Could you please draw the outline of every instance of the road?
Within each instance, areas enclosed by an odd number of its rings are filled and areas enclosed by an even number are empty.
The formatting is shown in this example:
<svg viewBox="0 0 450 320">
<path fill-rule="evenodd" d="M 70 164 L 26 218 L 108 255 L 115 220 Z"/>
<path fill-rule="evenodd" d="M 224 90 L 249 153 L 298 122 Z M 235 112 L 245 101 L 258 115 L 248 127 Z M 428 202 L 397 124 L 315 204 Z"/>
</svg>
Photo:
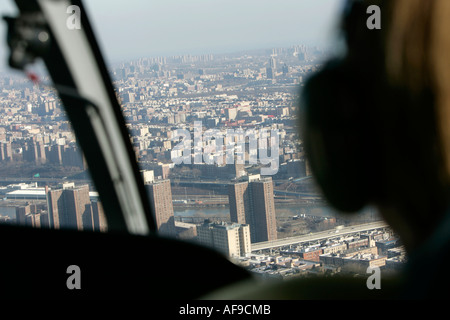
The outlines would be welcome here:
<svg viewBox="0 0 450 320">
<path fill-rule="evenodd" d="M 390 226 L 383 221 L 379 221 L 370 223 L 345 227 L 341 229 L 332 229 L 301 236 L 285 238 L 272 241 L 261 242 L 252 244 L 252 251 L 255 251 L 285 246 L 306 242 L 310 242 L 338 236 L 342 236 L 348 234 L 367 231 L 369 230 L 382 228 Z"/>
<path fill-rule="evenodd" d="M 23 177 L 1 177 L 0 179 L 0 183 L 10 184 L 19 183 L 29 183 L 36 182 L 39 184 L 60 183 L 60 182 L 75 181 L 79 183 L 85 183 L 87 184 L 92 183 L 92 180 L 86 179 L 61 178 L 50 178 L 41 177 L 43 178 Z"/>
</svg>

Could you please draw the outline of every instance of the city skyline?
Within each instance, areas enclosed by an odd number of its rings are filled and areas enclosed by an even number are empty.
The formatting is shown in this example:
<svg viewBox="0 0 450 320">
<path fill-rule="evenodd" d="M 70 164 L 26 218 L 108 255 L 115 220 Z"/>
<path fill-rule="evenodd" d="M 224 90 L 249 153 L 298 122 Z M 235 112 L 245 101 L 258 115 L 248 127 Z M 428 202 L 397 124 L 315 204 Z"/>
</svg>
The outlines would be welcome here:
<svg viewBox="0 0 450 320">
<path fill-rule="evenodd" d="M 318 2 L 310 0 L 283 0 L 275 3 L 269 0 L 223 1 L 197 0 L 188 2 L 183 0 L 155 1 L 144 2 L 139 0 L 127 1 L 126 9 L 119 4 L 106 1 L 92 1 L 85 4 L 88 10 L 100 43 L 104 50 L 107 60 L 113 62 L 122 59 L 136 58 L 135 54 L 146 55 L 160 55 L 218 53 L 225 53 L 247 49 L 259 49 L 272 46 L 284 46 L 300 42 L 315 45 L 327 43 L 334 34 L 337 15 L 343 4 L 343 0 L 325 0 Z"/>
<path fill-rule="evenodd" d="M 106 61 L 110 64 L 146 56 L 164 56 L 188 54 L 228 53 L 238 51 L 292 45 L 298 43 L 305 43 L 309 45 L 331 45 L 334 40 L 338 14 L 343 5 L 343 0 L 323 0 L 319 2 L 308 0 L 299 1 L 283 0 L 278 2 L 249 0 L 245 1 L 219 1 L 199 0 L 187 2 L 178 0 L 162 1 L 148 1 L 133 0 L 123 4 L 97 0 L 84 3 Z M 0 42 L 4 44 L 0 49 L 0 71 L 7 69 L 6 24 L 0 23 Z M 15 16 L 16 10 L 13 1 L 4 1 L 0 14 Z"/>
</svg>

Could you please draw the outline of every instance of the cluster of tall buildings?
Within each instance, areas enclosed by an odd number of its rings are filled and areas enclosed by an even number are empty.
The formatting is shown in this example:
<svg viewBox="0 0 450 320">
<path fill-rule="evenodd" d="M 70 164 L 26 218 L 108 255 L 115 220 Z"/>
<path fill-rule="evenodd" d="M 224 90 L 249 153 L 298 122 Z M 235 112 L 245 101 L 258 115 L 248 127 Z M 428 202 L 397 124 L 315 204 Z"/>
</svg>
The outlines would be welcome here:
<svg viewBox="0 0 450 320">
<path fill-rule="evenodd" d="M 76 144 L 57 144 L 51 145 L 39 140 L 30 139 L 29 141 L 25 141 L 20 147 L 13 148 L 14 144 L 9 141 L 0 142 L 0 162 L 19 162 L 24 161 L 28 163 L 37 165 L 50 164 L 67 167 L 76 167 L 82 169 L 86 169 L 87 167 L 86 162 L 80 150 Z"/>
<path fill-rule="evenodd" d="M 237 181 L 229 184 L 229 195 L 230 217 L 231 223 L 219 222 L 214 223 L 207 220 L 201 225 L 196 228 L 198 241 L 204 245 L 215 248 L 231 257 L 242 257 L 251 252 L 251 244 L 256 242 L 276 240 L 277 236 L 276 222 L 272 178 L 262 178 L 258 175 L 245 176 L 241 181 Z"/>
<path fill-rule="evenodd" d="M 96 192 L 90 192 L 88 184 L 77 186 L 73 183 L 63 183 L 54 187 L 44 186 L 46 188 L 23 184 L 4 188 L 3 189 L 10 192 L 3 193 L 3 199 L 0 218 L 5 222 L 38 228 L 65 229 L 73 229 L 87 231 L 95 231 L 106 232 L 108 228 L 104 210 Z M 15 212 L 15 220 L 13 216 Z"/>
<path fill-rule="evenodd" d="M 48 208 L 49 226 L 56 229 L 64 228 L 68 228 L 80 230 L 107 231 L 107 221 L 100 201 L 92 200 L 89 193 L 89 185 L 75 187 L 72 183 L 67 185 L 53 190 L 46 187 L 46 196 Z M 147 170 L 142 172 L 152 212 L 154 216 L 159 234 L 170 236 L 176 236 L 174 218 L 171 187 L 169 179 L 155 179 L 153 170 Z"/>
<path fill-rule="evenodd" d="M 230 255 L 243 255 L 250 251 L 251 243 L 275 240 L 277 239 L 276 219 L 272 178 L 268 177 L 263 178 L 259 175 L 251 175 L 243 177 L 240 181 L 236 181 L 229 184 L 229 200 L 231 224 L 223 222 L 217 223 L 206 222 L 199 226 L 195 226 L 196 230 L 195 235 L 200 242 L 225 252 Z M 171 187 L 169 179 L 159 180 L 154 180 L 153 175 L 147 171 L 143 171 L 144 182 L 148 193 L 152 211 L 154 215 L 158 231 L 162 234 L 171 236 L 176 235 L 176 227 L 173 208 Z"/>
<path fill-rule="evenodd" d="M 76 187 L 72 184 L 59 189 L 51 190 L 46 186 L 46 190 L 48 209 L 49 227 L 54 229 L 67 228 L 80 230 L 99 231 L 107 231 L 107 223 L 101 203 L 97 201 L 91 201 L 89 191 L 89 186 L 87 185 Z"/>
<path fill-rule="evenodd" d="M 245 176 L 231 181 L 228 185 L 228 190 L 230 222 L 219 221 L 211 222 L 207 220 L 201 224 L 192 224 L 175 221 L 171 183 L 170 179 L 155 175 L 153 170 L 140 170 L 142 175 L 158 233 L 164 236 L 195 239 L 201 243 L 221 251 L 230 256 L 243 256 L 251 251 L 251 244 L 256 242 L 276 240 L 277 236 L 276 219 L 272 178 L 268 177 L 262 177 L 258 174 Z M 39 228 L 66 229 L 74 229 L 82 231 L 97 231 L 104 232 L 108 230 L 108 225 L 105 213 L 97 193 L 89 191 L 89 185 L 76 185 L 71 181 L 54 186 L 38 187 L 36 183 L 32 185 L 22 184 L 3 188 L 5 203 L 10 201 L 9 207 L 15 210 L 15 220 L 10 218 L 9 222 Z M 2 212 L 8 208 L 2 206 Z"/>
</svg>

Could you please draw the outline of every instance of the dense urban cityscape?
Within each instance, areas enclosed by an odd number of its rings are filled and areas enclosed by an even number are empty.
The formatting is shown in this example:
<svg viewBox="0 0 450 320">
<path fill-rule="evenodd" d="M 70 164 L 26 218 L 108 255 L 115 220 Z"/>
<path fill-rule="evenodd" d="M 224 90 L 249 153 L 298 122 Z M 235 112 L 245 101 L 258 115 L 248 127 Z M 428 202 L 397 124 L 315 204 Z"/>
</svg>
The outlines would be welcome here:
<svg viewBox="0 0 450 320">
<path fill-rule="evenodd" d="M 394 272 L 402 267 L 406 259 L 403 247 L 396 236 L 371 207 L 352 217 L 333 212 L 326 204 L 315 185 L 299 136 L 297 106 L 299 90 L 304 80 L 320 66 L 327 53 L 318 47 L 298 46 L 224 54 L 187 55 L 143 58 L 111 65 L 110 72 L 125 118 L 159 232 L 164 235 L 197 242 L 221 251 L 233 261 L 264 277 L 282 278 L 322 273 L 331 275 L 346 272 L 365 275 L 368 267 L 376 266 Z M 51 87 L 15 75 L 5 74 L 1 76 L 0 111 L 0 222 L 25 225 L 37 228 L 74 228 L 78 230 L 108 232 L 108 227 L 99 196 L 89 178 L 89 171 L 60 101 Z M 199 123 L 201 134 L 214 129 L 215 139 L 202 139 L 198 145 L 189 139 L 180 140 L 176 133 L 181 130 L 194 134 L 198 128 Z M 251 137 L 244 134 L 253 130 L 259 134 L 256 148 L 252 147 Z M 230 138 L 225 134 L 231 130 L 245 133 Z M 203 157 L 196 159 L 195 148 L 203 149 Z M 269 166 L 274 169 L 269 176 L 260 170 Z M 231 163 L 225 151 L 233 144 Z M 272 136 L 262 138 L 261 130 L 269 130 Z M 218 134 L 222 136 L 226 144 L 219 144 Z M 43 75 L 40 83 L 51 83 Z M 233 147 L 243 140 L 242 149 Z M 264 162 L 265 157 L 276 161 Z M 174 159 L 185 160 L 176 164 Z"/>
</svg>

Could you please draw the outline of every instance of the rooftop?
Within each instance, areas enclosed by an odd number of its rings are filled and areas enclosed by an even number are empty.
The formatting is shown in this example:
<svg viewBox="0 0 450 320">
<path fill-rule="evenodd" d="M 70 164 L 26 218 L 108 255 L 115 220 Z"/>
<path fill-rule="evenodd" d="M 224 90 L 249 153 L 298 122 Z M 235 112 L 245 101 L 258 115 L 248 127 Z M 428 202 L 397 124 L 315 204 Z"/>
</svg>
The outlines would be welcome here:
<svg viewBox="0 0 450 320">
<path fill-rule="evenodd" d="M 45 188 L 33 188 L 31 189 L 21 189 L 8 192 L 6 194 L 7 199 L 46 199 Z M 91 191 L 90 190 L 89 195 L 91 199 L 97 199 L 99 196 L 98 192 Z"/>
</svg>

